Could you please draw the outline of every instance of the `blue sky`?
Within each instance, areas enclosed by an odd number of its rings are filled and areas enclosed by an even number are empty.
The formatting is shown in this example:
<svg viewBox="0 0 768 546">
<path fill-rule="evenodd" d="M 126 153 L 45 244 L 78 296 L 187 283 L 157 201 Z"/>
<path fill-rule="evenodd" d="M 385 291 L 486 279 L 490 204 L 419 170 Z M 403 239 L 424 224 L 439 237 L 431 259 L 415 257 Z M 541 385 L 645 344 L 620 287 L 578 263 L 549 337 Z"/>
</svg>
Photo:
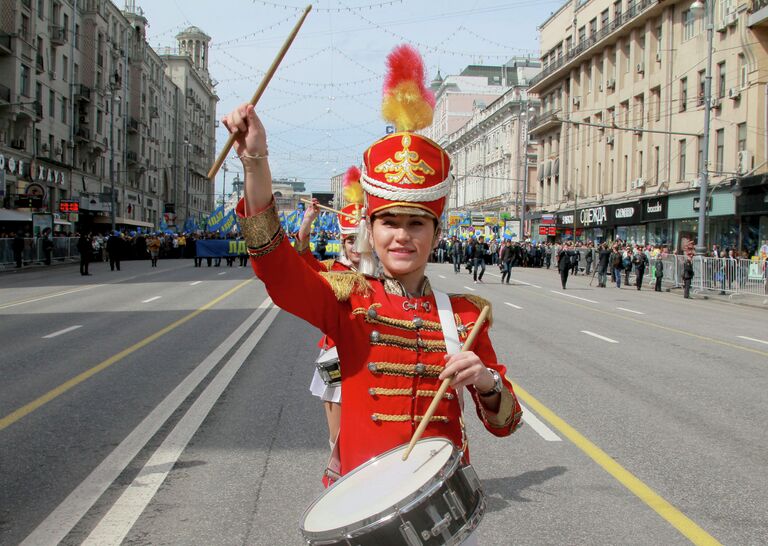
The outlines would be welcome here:
<svg viewBox="0 0 768 546">
<path fill-rule="evenodd" d="M 364 148 L 383 134 L 385 125 L 379 113 L 385 57 L 394 46 L 407 41 L 421 50 L 430 80 L 439 68 L 443 75 L 459 73 L 467 64 L 498 64 L 514 56 L 538 56 L 538 27 L 563 1 L 521 0 L 506 2 L 495 0 L 321 0 L 313 3 L 313 9 L 257 107 L 267 130 L 273 176 L 303 178 L 311 190 L 327 190 L 330 177 L 345 170 L 350 164 L 359 164 Z M 175 46 L 175 34 L 187 26 L 196 25 L 212 37 L 209 67 L 213 78 L 218 81 L 218 118 L 238 104 L 249 100 L 307 3 L 298 0 L 162 0 L 138 0 L 137 5 L 143 9 L 149 22 L 148 41 L 154 47 Z M 230 160 L 227 187 L 240 166 L 238 160 Z M 216 137 L 219 147 L 226 137 L 223 126 Z M 216 185 L 219 193 L 223 177 L 220 173 Z"/>
</svg>

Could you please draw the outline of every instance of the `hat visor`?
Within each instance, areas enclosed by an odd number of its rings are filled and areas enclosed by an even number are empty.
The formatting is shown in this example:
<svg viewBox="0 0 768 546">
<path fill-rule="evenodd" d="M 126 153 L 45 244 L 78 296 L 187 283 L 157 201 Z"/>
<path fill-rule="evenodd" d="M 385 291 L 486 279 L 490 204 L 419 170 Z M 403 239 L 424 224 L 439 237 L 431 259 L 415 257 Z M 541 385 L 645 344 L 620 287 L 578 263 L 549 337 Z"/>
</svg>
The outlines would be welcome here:
<svg viewBox="0 0 768 546">
<path fill-rule="evenodd" d="M 423 216 L 427 216 L 433 218 L 437 218 L 431 210 L 417 206 L 406 206 L 399 204 L 391 206 L 379 208 L 371 217 L 378 216 L 385 214 L 400 215 Z"/>
</svg>

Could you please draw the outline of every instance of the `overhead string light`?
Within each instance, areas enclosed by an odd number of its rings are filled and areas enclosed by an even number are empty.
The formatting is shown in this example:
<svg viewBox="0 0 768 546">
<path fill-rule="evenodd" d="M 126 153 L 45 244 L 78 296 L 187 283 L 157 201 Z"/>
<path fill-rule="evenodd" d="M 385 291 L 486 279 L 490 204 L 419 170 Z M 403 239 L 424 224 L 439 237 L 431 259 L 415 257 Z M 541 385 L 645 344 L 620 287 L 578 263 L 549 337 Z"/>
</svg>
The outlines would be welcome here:
<svg viewBox="0 0 768 546">
<path fill-rule="evenodd" d="M 219 42 L 212 42 L 209 48 L 214 49 L 223 46 L 238 43 L 248 39 L 253 38 L 282 26 L 287 23 L 295 20 L 295 16 L 292 14 L 283 19 L 245 35 Z"/>
<path fill-rule="evenodd" d="M 332 8 L 314 7 L 313 10 L 319 12 L 327 12 L 336 13 L 357 11 L 388 7 L 398 4 L 402 4 L 403 0 L 389 0 L 370 3 L 364 5 L 348 6 L 343 6 Z M 255 0 L 253 1 L 266 7 L 271 7 L 275 8 L 288 9 L 296 11 L 302 11 L 304 7 L 263 0 Z"/>
</svg>

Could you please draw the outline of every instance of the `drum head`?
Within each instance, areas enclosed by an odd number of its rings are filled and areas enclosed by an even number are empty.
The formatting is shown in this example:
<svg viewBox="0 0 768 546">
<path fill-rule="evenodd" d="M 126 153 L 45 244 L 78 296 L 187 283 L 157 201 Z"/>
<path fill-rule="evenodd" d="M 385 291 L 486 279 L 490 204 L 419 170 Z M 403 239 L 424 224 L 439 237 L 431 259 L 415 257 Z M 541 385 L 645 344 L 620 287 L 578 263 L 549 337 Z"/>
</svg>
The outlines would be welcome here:
<svg viewBox="0 0 768 546">
<path fill-rule="evenodd" d="M 397 504 L 413 494 L 438 475 L 439 471 L 445 467 L 454 451 L 453 443 L 442 438 L 428 438 L 418 442 L 406 461 L 401 460 L 407 445 L 400 446 L 362 465 L 347 475 L 324 493 L 305 513 L 302 529 L 311 533 L 319 533 L 347 527 L 392 509 Z"/>
</svg>

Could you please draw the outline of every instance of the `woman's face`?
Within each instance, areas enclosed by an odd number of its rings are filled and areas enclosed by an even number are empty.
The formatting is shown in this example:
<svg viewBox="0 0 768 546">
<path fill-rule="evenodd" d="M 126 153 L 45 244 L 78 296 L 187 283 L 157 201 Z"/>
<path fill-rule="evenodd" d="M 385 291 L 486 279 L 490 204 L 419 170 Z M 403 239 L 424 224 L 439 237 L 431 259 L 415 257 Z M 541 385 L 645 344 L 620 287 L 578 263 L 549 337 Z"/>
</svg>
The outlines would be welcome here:
<svg viewBox="0 0 768 546">
<path fill-rule="evenodd" d="M 356 236 L 354 235 L 344 237 L 343 242 L 344 252 L 346 256 L 352 263 L 355 267 L 359 267 L 360 258 L 360 254 L 355 251 Z"/>
<path fill-rule="evenodd" d="M 374 217 L 371 228 L 371 241 L 377 255 L 386 273 L 395 277 L 415 272 L 425 267 L 431 252 L 436 246 L 438 239 L 433 218 L 426 216 L 383 213 Z"/>
</svg>

